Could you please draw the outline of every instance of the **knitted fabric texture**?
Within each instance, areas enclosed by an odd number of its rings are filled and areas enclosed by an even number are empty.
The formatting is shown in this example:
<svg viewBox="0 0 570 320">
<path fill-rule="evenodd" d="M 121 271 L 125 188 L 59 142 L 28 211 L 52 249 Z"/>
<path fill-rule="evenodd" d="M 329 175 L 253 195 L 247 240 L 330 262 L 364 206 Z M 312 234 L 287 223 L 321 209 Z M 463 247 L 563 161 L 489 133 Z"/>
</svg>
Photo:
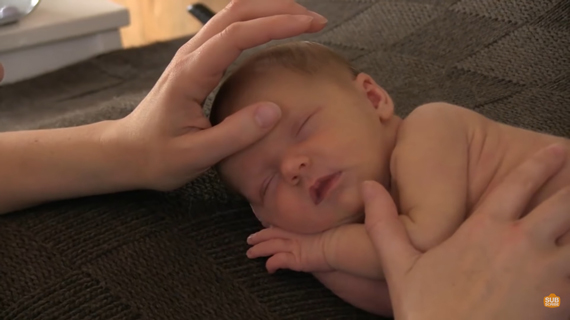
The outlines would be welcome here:
<svg viewBox="0 0 570 320">
<path fill-rule="evenodd" d="M 376 319 L 338 299 L 309 275 L 291 272 L 267 275 L 263 260 L 246 259 L 246 237 L 261 227 L 243 199 L 227 192 L 214 172 L 209 172 L 183 188 L 172 192 L 137 191 L 57 202 L 0 217 L 0 319 L 263 319 Z M 302 4 L 326 16 L 330 21 L 324 32 L 298 37 L 326 44 L 347 57 L 361 70 L 369 73 L 393 96 L 399 116 L 404 116 L 424 102 L 446 101 L 472 109 L 488 117 L 508 124 L 563 136 L 570 137 L 570 1 L 558 0 L 382 0 L 301 0 Z M 69 126 L 122 117 L 130 112 L 150 89 L 177 49 L 186 39 L 112 53 L 24 82 L 0 87 L 0 131 Z"/>
</svg>

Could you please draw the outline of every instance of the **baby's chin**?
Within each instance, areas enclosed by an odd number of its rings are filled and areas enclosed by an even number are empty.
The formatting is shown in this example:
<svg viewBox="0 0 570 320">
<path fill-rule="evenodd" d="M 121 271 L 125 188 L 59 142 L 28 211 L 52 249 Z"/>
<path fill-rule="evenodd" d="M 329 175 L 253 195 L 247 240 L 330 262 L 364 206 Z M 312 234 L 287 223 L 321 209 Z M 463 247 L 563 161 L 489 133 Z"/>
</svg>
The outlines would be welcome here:
<svg viewBox="0 0 570 320">
<path fill-rule="evenodd" d="M 332 229 L 343 225 L 359 223 L 364 223 L 365 216 L 364 211 L 364 204 L 355 197 L 351 197 L 351 196 L 339 199 L 340 201 L 336 205 L 329 209 L 331 211 L 327 212 L 332 215 L 331 219 L 328 221 L 321 221 L 319 224 L 320 230 L 315 232 L 320 232 Z M 321 211 L 319 214 L 323 214 Z M 341 200 L 346 200 L 344 202 Z"/>
<path fill-rule="evenodd" d="M 340 225 L 356 223 L 364 223 L 365 214 L 364 213 L 364 203 L 360 201 L 354 201 L 348 205 L 343 206 L 344 211 L 341 217 L 342 218 L 337 221 L 337 225 Z"/>
</svg>

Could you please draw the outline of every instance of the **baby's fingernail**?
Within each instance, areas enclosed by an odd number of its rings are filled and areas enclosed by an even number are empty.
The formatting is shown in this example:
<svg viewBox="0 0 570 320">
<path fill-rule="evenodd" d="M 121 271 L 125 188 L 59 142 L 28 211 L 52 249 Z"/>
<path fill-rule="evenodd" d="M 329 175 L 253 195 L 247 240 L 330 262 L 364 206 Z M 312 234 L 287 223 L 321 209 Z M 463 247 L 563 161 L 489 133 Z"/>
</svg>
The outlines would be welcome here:
<svg viewBox="0 0 570 320">
<path fill-rule="evenodd" d="M 328 22 L 328 19 L 321 15 L 313 11 L 308 12 L 315 18 L 315 20 L 319 22 L 320 23 L 324 24 Z"/>
<path fill-rule="evenodd" d="M 260 105 L 255 112 L 255 120 L 260 127 L 265 128 L 273 126 L 281 116 L 281 109 L 276 104 L 272 103 L 265 103 Z"/>
</svg>

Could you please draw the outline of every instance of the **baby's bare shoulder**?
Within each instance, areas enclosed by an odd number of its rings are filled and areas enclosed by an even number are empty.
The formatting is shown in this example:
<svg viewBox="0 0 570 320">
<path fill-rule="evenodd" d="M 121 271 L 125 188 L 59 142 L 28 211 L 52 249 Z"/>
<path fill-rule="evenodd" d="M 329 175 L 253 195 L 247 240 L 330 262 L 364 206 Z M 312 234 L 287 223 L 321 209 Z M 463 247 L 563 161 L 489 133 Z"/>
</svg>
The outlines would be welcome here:
<svg viewBox="0 0 570 320">
<path fill-rule="evenodd" d="M 444 102 L 433 102 L 417 106 L 404 120 L 417 122 L 430 121 L 438 121 L 459 120 L 483 117 L 475 112 L 466 108 L 456 105 Z"/>
<path fill-rule="evenodd" d="M 446 131 L 469 131 L 484 122 L 488 121 L 484 117 L 473 111 L 457 105 L 443 102 L 433 102 L 418 106 L 406 117 L 403 120 L 399 130 L 400 133 L 423 131 L 424 130 L 439 130 L 443 129 Z"/>
</svg>

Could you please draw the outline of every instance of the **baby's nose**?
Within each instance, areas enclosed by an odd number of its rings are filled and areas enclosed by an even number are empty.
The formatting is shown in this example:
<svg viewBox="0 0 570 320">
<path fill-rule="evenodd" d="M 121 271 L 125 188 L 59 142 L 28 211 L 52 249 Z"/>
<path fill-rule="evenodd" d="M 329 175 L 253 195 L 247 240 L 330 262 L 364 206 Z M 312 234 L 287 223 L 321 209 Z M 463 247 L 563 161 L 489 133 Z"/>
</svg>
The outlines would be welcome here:
<svg viewBox="0 0 570 320">
<path fill-rule="evenodd" d="M 299 183 L 301 179 L 301 177 L 304 172 L 308 167 L 310 162 L 308 157 L 302 156 L 290 156 L 283 160 L 281 168 L 281 172 L 285 180 L 290 183 L 295 185 Z"/>
</svg>

